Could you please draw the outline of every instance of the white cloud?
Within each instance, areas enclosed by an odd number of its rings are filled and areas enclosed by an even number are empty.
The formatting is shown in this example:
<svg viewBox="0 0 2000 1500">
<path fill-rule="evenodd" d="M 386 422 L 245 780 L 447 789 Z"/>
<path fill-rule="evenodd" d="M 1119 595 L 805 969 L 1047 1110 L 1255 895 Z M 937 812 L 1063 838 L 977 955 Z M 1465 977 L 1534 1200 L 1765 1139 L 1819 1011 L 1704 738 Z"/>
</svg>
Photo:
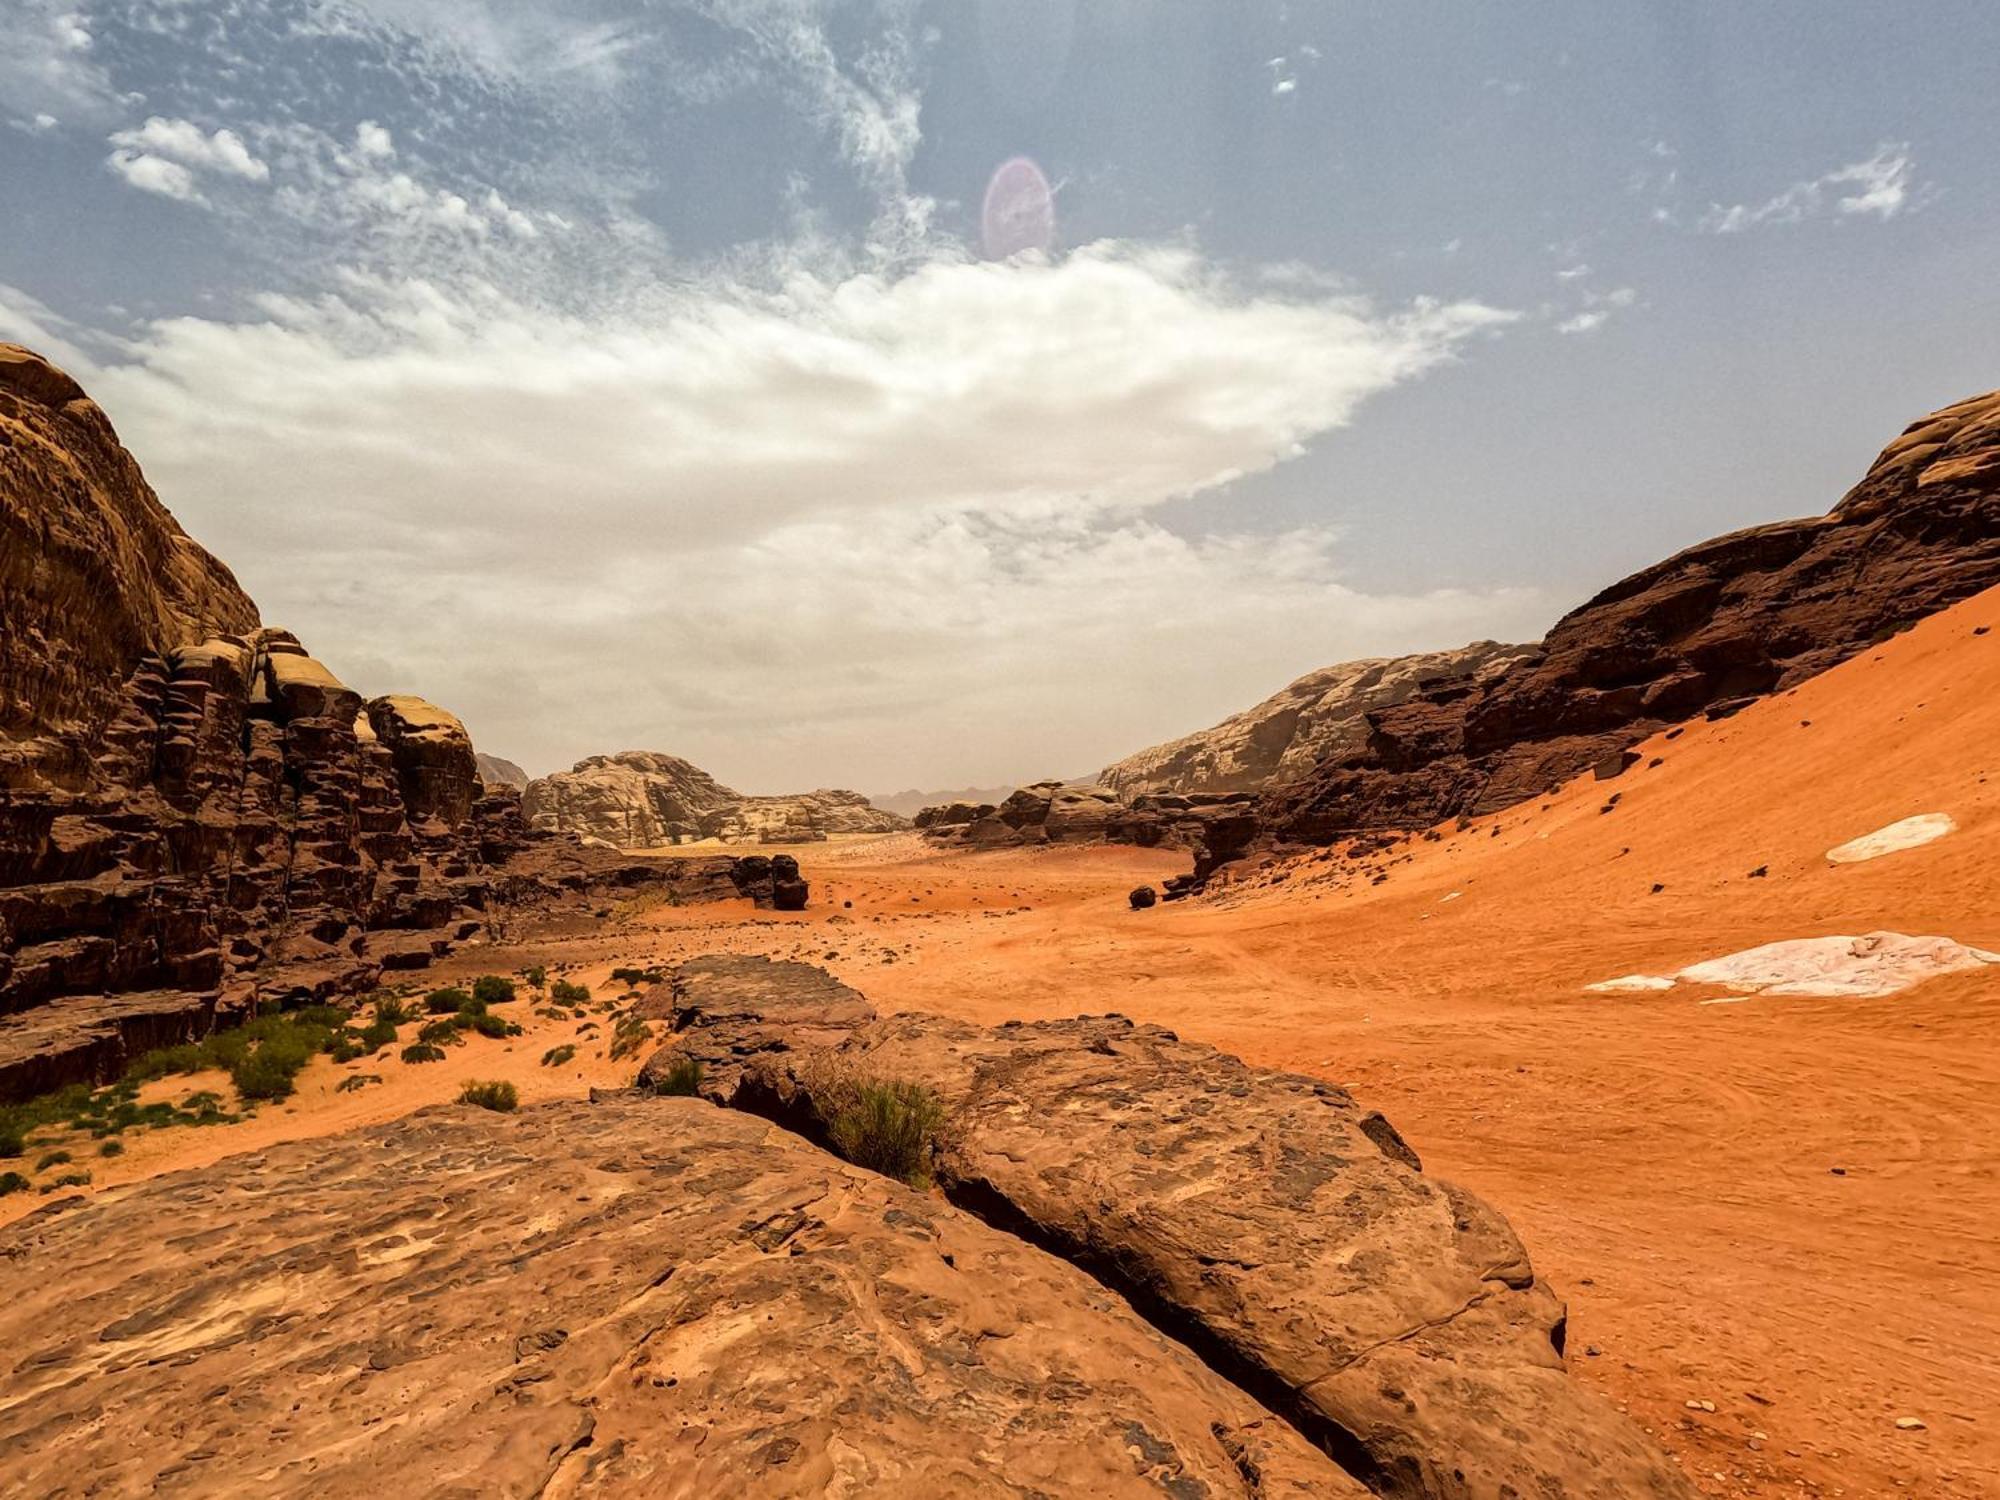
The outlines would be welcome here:
<svg viewBox="0 0 2000 1500">
<path fill-rule="evenodd" d="M 238 177 L 255 183 L 269 180 L 269 166 L 252 155 L 237 133 L 224 127 L 207 134 L 190 121 L 152 116 L 139 128 L 114 132 L 108 142 L 122 153 L 146 154 L 175 161 L 194 171 Z"/>
<path fill-rule="evenodd" d="M 653 306 L 568 315 L 521 304 L 489 285 L 365 281 L 310 304 L 269 297 L 259 321 L 170 320 L 151 325 L 119 360 L 81 372 L 182 521 L 224 553 L 263 606 L 370 690 L 415 689 L 459 709 L 492 744 L 545 764 L 634 741 L 710 756 L 717 771 L 754 785 L 825 776 L 918 782 L 983 753 L 979 775 L 1075 769 L 1234 705 L 1248 672 L 1261 684 L 1350 653 L 1442 643 L 1526 612 L 1521 600 L 1459 595 L 1380 598 L 1349 591 L 1327 532 L 1184 538 L 1146 518 L 1151 506 L 1272 467 L 1350 419 L 1364 399 L 1432 369 L 1508 316 L 1480 305 L 1420 303 L 1387 313 L 1348 296 L 1246 292 L 1188 252 L 1100 245 L 1053 264 L 934 260 L 906 274 L 795 275 L 764 291 L 704 282 Z"/>
<path fill-rule="evenodd" d="M 1616 312 L 1636 306 L 1640 296 L 1634 287 L 1621 287 L 1606 291 L 1585 287 L 1581 295 L 1581 309 L 1555 324 L 1558 334 L 1573 336 L 1592 334 L 1602 329 Z M 1588 275 L 1588 266 L 1575 272 L 1557 271 L 1558 279 L 1573 280 L 1578 275 Z"/>
<path fill-rule="evenodd" d="M 396 155 L 391 131 L 373 121 L 364 121 L 357 127 L 356 148 L 360 155 L 366 158 L 385 160 Z"/>
<path fill-rule="evenodd" d="M 143 191 L 185 202 L 196 203 L 204 201 L 195 184 L 193 173 L 184 165 L 158 156 L 126 150 L 116 150 L 108 157 L 106 165 L 130 185 Z"/>
<path fill-rule="evenodd" d="M 1886 143 L 1870 158 L 1842 166 L 1811 180 L 1799 182 L 1761 204 L 1713 205 L 1698 225 L 1704 232 L 1728 235 L 1766 226 L 1791 225 L 1830 214 L 1840 217 L 1873 217 L 1887 222 L 1920 204 L 1927 190 L 1915 182 L 1915 162 L 1908 144 Z"/>
<path fill-rule="evenodd" d="M 85 16 L 54 0 L 9 0 L 0 19 L 0 101 L 25 118 L 46 115 L 99 121 L 114 117 L 119 104 L 106 71 L 94 56 L 94 40 Z"/>
<path fill-rule="evenodd" d="M 1610 314 L 1601 308 L 1580 313 L 1560 322 L 1556 325 L 1558 333 L 1569 335 L 1578 335 L 1592 333 L 1599 329 L 1609 320 Z"/>
</svg>

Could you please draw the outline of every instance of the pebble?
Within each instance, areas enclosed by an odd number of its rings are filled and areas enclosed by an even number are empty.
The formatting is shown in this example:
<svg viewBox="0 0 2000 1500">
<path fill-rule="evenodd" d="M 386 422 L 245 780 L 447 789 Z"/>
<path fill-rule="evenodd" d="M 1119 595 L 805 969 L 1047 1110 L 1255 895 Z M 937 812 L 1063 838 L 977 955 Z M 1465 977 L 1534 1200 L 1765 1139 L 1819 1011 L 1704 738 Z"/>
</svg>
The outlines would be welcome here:
<svg viewBox="0 0 2000 1500">
<path fill-rule="evenodd" d="M 1685 1403 L 1686 1409 L 1710 1413 L 1714 1413 L 1717 1409 L 1714 1402 L 1707 1400 L 1688 1399 Z"/>
<path fill-rule="evenodd" d="M 1922 1431 L 1927 1430 L 1926 1424 L 1920 1419 L 1910 1416 L 1896 1418 L 1894 1425 L 1898 1430 L 1909 1431 Z"/>
</svg>

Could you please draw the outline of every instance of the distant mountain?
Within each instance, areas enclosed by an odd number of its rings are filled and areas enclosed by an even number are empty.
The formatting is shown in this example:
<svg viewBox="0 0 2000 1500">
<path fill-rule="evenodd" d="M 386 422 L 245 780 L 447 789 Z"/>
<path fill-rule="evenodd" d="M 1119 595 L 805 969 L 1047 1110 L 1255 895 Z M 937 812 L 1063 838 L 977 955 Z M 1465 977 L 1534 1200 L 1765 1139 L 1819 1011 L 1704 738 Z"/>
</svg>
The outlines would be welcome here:
<svg viewBox="0 0 2000 1500">
<path fill-rule="evenodd" d="M 835 834 L 896 832 L 909 826 L 905 818 L 872 805 L 858 792 L 833 788 L 780 796 L 745 796 L 683 758 L 657 752 L 631 751 L 585 758 L 570 770 L 529 782 L 522 807 L 531 827 L 589 835 L 625 849 L 641 849 L 712 838 L 728 843 L 792 843 L 817 841 Z"/>
<path fill-rule="evenodd" d="M 934 791 L 907 790 L 891 795 L 872 795 L 868 800 L 873 806 L 906 818 L 913 818 L 922 808 L 958 802 L 980 805 L 1001 803 L 1016 789 L 1013 784 L 993 787 L 971 787 Z"/>
<path fill-rule="evenodd" d="M 477 767 L 481 780 L 490 786 L 505 785 L 525 789 L 531 779 L 524 769 L 514 762 L 482 752 L 476 752 Z"/>
<path fill-rule="evenodd" d="M 1286 777 L 1301 774 L 1320 761 L 1360 749 L 1369 735 L 1368 712 L 1406 701 L 1434 681 L 1495 673 L 1534 653 L 1537 648 L 1478 641 L 1460 649 L 1351 661 L 1302 676 L 1270 698 L 1209 728 L 1134 754 L 1102 770 L 1096 781 L 1127 799 L 1146 793 L 1184 794 L 1259 791 Z"/>
</svg>

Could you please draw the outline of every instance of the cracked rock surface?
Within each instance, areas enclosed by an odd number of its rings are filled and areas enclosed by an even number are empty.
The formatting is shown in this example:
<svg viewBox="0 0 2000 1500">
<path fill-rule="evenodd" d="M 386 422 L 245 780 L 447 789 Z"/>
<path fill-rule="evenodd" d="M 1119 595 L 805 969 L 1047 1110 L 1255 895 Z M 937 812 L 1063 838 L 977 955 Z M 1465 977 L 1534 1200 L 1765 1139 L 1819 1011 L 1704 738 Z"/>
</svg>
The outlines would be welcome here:
<svg viewBox="0 0 2000 1500">
<path fill-rule="evenodd" d="M 1691 1493 L 1672 1462 L 1619 1413 L 1567 1375 L 1562 1349 L 1564 1309 L 1502 1215 L 1469 1193 L 1429 1176 L 1390 1124 L 1334 1085 L 1248 1066 L 1214 1049 L 1114 1016 L 987 1028 L 914 1012 L 873 1020 L 860 996 L 807 965 L 721 956 L 689 964 L 645 1002 L 683 1029 L 665 1058 L 686 1052 L 701 1061 L 709 1096 L 815 1136 L 826 1134 L 823 1104 L 851 1080 L 917 1081 L 934 1090 L 950 1113 L 934 1169 L 950 1199 L 1085 1268 L 1299 1429 L 1380 1494 L 1432 1497 L 1683 1496 Z"/>
<path fill-rule="evenodd" d="M 464 1106 L 429 1109 L 393 1125 L 291 1145 L 43 1210 L 0 1236 L 0 1492 L 54 1497 L 90 1495 L 807 1497 L 874 1496 L 1308 1497 L 1365 1493 L 1321 1453 L 1080 1271 L 941 1202 L 845 1164 L 768 1123 L 696 1100 L 628 1096 L 499 1115 Z"/>
</svg>

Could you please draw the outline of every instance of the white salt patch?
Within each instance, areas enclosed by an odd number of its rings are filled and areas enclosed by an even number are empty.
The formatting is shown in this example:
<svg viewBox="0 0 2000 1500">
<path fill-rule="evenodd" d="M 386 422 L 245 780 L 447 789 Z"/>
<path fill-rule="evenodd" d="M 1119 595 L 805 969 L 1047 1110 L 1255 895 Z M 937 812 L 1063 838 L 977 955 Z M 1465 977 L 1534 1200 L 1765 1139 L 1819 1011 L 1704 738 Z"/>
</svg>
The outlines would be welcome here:
<svg viewBox="0 0 2000 1500">
<path fill-rule="evenodd" d="M 1828 851 L 1826 858 L 1834 864 L 1859 863 L 1923 845 L 1956 831 L 1957 825 L 1947 813 L 1927 813 L 1904 819 Z"/>
<path fill-rule="evenodd" d="M 2000 955 L 1975 949 L 1942 937 L 1915 937 L 1885 931 L 1859 936 L 1833 936 L 1776 942 L 1689 966 L 1677 973 L 1680 980 L 1721 986 L 1741 992 L 1780 996 L 1877 997 L 1897 993 L 1931 978 L 2000 963 Z"/>
<path fill-rule="evenodd" d="M 1675 981 L 1671 978 L 1633 974 L 1591 984 L 1585 987 L 1588 991 L 1598 993 L 1634 993 L 1663 991 L 1673 988 Z"/>
</svg>

